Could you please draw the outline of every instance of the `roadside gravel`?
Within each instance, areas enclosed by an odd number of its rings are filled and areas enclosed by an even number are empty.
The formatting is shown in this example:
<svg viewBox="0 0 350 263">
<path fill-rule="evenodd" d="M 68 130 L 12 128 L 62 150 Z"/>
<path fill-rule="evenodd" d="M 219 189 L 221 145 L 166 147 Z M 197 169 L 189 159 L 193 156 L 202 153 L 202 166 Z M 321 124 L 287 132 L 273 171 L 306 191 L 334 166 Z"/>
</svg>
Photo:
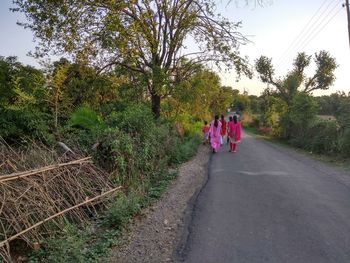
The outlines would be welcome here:
<svg viewBox="0 0 350 263">
<path fill-rule="evenodd" d="M 122 245 L 115 248 L 106 262 L 134 263 L 141 262 L 176 262 L 180 260 L 177 252 L 182 250 L 181 246 L 187 238 L 187 233 L 186 226 L 191 217 L 192 211 L 192 200 L 195 199 L 198 193 L 207 180 L 207 168 L 210 156 L 209 152 L 209 148 L 201 145 L 196 156 L 186 163 L 182 164 L 179 168 L 179 176 L 170 185 L 162 198 L 153 205 L 145 210 L 142 217 L 134 222 L 130 230 L 122 241 Z"/>
</svg>

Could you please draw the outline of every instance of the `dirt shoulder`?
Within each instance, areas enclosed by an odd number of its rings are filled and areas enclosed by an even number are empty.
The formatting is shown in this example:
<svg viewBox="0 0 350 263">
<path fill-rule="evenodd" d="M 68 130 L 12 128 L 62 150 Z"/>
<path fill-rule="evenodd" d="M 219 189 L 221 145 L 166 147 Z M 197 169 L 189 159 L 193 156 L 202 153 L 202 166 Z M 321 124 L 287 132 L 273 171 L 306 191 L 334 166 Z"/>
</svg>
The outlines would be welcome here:
<svg viewBox="0 0 350 263">
<path fill-rule="evenodd" d="M 115 248 L 111 253 L 109 259 L 103 262 L 121 262 L 125 263 L 144 262 L 175 262 L 179 260 L 177 250 L 181 250 L 181 245 L 186 238 L 187 232 L 186 227 L 191 215 L 191 205 L 192 201 L 197 195 L 199 191 L 207 180 L 207 174 L 209 158 L 209 147 L 200 146 L 197 155 L 188 162 L 179 167 L 179 174 L 177 179 L 173 181 L 161 199 L 143 212 L 143 216 L 132 225 L 130 230 L 122 242 L 123 245 Z"/>
</svg>

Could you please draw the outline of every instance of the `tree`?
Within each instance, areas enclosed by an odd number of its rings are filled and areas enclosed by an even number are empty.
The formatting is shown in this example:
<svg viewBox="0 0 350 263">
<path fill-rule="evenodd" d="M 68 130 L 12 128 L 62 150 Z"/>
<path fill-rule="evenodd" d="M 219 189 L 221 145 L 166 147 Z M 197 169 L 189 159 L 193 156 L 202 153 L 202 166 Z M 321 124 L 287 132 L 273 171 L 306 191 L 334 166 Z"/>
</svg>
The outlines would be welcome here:
<svg viewBox="0 0 350 263">
<path fill-rule="evenodd" d="M 294 68 L 282 79 L 275 79 L 274 72 L 275 71 L 270 58 L 263 56 L 256 60 L 255 67 L 261 80 L 265 83 L 273 85 L 277 90 L 282 99 L 289 105 L 292 103 L 294 97 L 299 91 L 307 93 L 310 93 L 316 90 L 327 90 L 332 85 L 335 80 L 334 70 L 336 69 L 337 65 L 335 59 L 327 51 L 321 51 L 315 54 L 314 62 L 316 63 L 316 70 L 313 76 L 309 77 L 306 77 L 304 71 L 310 64 L 312 57 L 307 55 L 303 52 L 299 53 L 293 63 Z"/>
<path fill-rule="evenodd" d="M 102 105 L 116 100 L 118 96 L 118 86 L 122 83 L 118 78 L 116 74 L 98 74 L 94 68 L 82 64 L 72 63 L 66 59 L 62 58 L 55 62 L 49 67 L 47 76 L 48 98 L 54 118 L 54 125 L 57 132 L 57 130 L 61 121 L 66 121 L 71 113 L 78 107 L 84 105 L 97 109 Z"/>
<path fill-rule="evenodd" d="M 241 112 L 246 111 L 250 111 L 250 106 L 251 102 L 249 97 L 247 93 L 245 92 L 242 94 L 235 92 L 231 105 L 231 108 L 237 111 Z"/>
<path fill-rule="evenodd" d="M 239 56 L 238 51 L 239 45 L 248 41 L 238 30 L 241 24 L 231 22 L 220 16 L 214 14 L 215 0 L 143 0 L 127 1 L 79 0 L 69 1 L 13 0 L 17 7 L 11 10 L 25 13 L 29 22 L 20 24 L 32 30 L 39 41 L 35 54 L 41 56 L 51 51 L 55 54 L 69 54 L 75 59 L 91 63 L 98 67 L 100 71 L 109 70 L 116 66 L 124 67 L 136 75 L 141 75 L 145 80 L 146 92 L 150 96 L 152 104 L 152 110 L 156 117 L 160 117 L 160 106 L 161 100 L 171 94 L 176 86 L 176 82 L 187 74 L 194 64 L 212 62 L 223 63 L 227 66 L 234 67 L 238 74 L 243 73 L 250 75 L 249 69 L 245 60 Z M 198 50 L 187 52 L 185 45 L 186 41 L 191 39 L 196 45 Z"/>
<path fill-rule="evenodd" d="M 47 93 L 47 89 L 45 85 L 45 78 L 43 72 L 30 66 L 24 65 L 17 61 L 16 57 L 9 57 L 5 58 L 0 56 L 0 136 L 6 140 L 13 142 L 20 138 L 27 136 L 36 137 L 46 141 L 50 139 L 47 110 L 48 110 L 47 104 L 45 100 Z"/>
<path fill-rule="evenodd" d="M 165 99 L 162 108 L 167 117 L 176 118 L 184 115 L 188 115 L 195 119 L 207 119 L 211 118 L 213 114 L 223 114 L 226 110 L 232 100 L 233 92 L 232 88 L 230 87 L 221 86 L 220 79 L 217 73 L 211 71 L 200 66 L 190 77 L 182 81 L 173 93 L 172 95 Z"/>
</svg>

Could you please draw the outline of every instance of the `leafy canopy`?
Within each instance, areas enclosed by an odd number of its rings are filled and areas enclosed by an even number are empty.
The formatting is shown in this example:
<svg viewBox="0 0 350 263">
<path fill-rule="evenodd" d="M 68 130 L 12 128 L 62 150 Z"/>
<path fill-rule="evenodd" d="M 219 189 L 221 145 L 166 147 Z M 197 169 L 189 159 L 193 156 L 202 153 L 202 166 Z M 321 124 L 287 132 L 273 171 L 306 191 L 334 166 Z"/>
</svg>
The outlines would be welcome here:
<svg viewBox="0 0 350 263">
<path fill-rule="evenodd" d="M 311 62 L 312 56 L 307 55 L 303 52 L 299 53 L 294 61 L 292 69 L 283 79 L 275 78 L 275 71 L 270 57 L 262 56 L 256 60 L 255 67 L 261 80 L 265 83 L 271 84 L 276 87 L 279 94 L 287 103 L 290 103 L 299 90 L 300 92 L 310 93 L 315 90 L 327 90 L 332 85 L 335 80 L 334 70 L 336 69 L 337 65 L 335 59 L 327 51 L 321 51 L 315 54 L 314 61 L 316 65 L 316 69 L 314 75 L 310 77 L 307 77 L 304 72 Z"/>
<path fill-rule="evenodd" d="M 240 23 L 231 22 L 219 15 L 215 15 L 215 0 L 149 0 L 131 1 L 75 0 L 70 1 L 14 0 L 16 7 L 11 10 L 25 13 L 28 23 L 20 23 L 25 27 L 31 29 L 39 41 L 36 51 L 36 56 L 42 56 L 51 52 L 55 54 L 69 54 L 76 59 L 91 62 L 102 70 L 111 68 L 116 65 L 120 65 L 136 73 L 147 75 L 149 92 L 161 95 L 167 95 L 163 89 L 167 83 L 163 80 L 173 81 L 180 68 L 184 65 L 209 62 L 222 63 L 230 67 L 234 66 L 238 73 L 250 74 L 246 61 L 239 56 L 238 49 L 240 44 L 244 44 L 248 41 L 238 30 Z M 187 52 L 185 43 L 189 39 L 196 44 L 197 50 Z M 153 86 L 160 82 L 157 88 Z"/>
</svg>

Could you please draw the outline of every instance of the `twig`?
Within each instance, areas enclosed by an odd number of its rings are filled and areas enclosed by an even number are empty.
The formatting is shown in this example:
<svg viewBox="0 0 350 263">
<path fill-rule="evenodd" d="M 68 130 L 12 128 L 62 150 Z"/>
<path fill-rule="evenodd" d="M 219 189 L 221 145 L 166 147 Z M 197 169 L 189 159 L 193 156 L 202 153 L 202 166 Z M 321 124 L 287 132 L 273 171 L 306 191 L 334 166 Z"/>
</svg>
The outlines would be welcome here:
<svg viewBox="0 0 350 263">
<path fill-rule="evenodd" d="M 84 163 L 91 159 L 91 157 L 88 157 L 84 158 L 65 163 L 51 165 L 36 169 L 28 171 L 21 172 L 9 174 L 10 175 L 0 175 L 0 183 L 25 177 L 36 174 L 45 172 L 56 169 L 62 167 L 71 165 Z"/>
<path fill-rule="evenodd" d="M 29 231 L 41 225 L 46 222 L 51 220 L 69 211 L 89 203 L 102 197 L 112 193 L 122 188 L 122 186 L 119 186 L 106 192 L 98 196 L 88 199 L 83 202 L 66 209 L 47 218 L 41 221 L 22 231 L 0 242 L 0 247 L 2 247 L 7 244 L 11 241 L 15 239 Z"/>
</svg>

